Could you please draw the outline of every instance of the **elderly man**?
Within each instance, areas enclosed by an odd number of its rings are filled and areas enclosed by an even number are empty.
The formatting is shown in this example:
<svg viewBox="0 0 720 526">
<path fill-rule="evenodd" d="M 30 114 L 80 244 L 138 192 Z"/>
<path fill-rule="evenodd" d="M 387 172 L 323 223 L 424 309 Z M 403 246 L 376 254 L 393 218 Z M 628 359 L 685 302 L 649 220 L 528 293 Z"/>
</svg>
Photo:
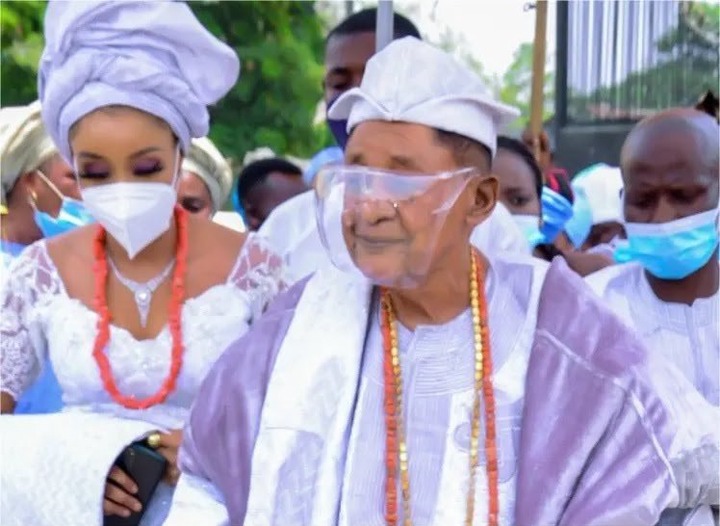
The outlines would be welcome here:
<svg viewBox="0 0 720 526">
<path fill-rule="evenodd" d="M 349 119 L 346 166 L 330 168 L 318 176 L 318 221 L 323 242 L 337 268 L 327 266 L 283 296 L 245 337 L 230 348 L 207 377 L 186 428 L 180 463 L 184 472 L 168 524 L 337 525 L 404 524 L 653 525 L 664 508 L 717 501 L 718 410 L 705 402 L 676 370 L 654 363 L 628 329 L 606 310 L 559 258 L 551 267 L 537 259 L 492 257 L 479 253 L 469 242 L 472 230 L 489 217 L 497 200 L 498 183 L 490 171 L 498 127 L 516 112 L 493 101 L 478 78 L 446 54 L 414 38 L 397 40 L 370 60 L 361 86 L 340 98 L 332 113 Z M 570 317 L 589 322 L 581 328 L 567 322 Z"/>
<path fill-rule="evenodd" d="M 296 196 L 277 207 L 264 223 L 259 231 L 276 251 L 284 256 L 288 263 L 289 281 L 295 282 L 309 275 L 327 263 L 327 258 L 323 250 L 316 225 L 315 210 L 315 198 L 313 192 L 309 191 Z M 331 107 L 342 94 L 360 85 L 367 63 L 375 51 L 375 30 L 377 15 L 377 9 L 367 9 L 351 15 L 331 30 L 326 40 L 324 93 L 326 106 Z M 472 243 L 486 252 L 504 252 L 529 253 L 529 247 L 522 232 L 504 206 L 499 203 L 488 220 L 473 232 Z M 419 32 L 412 22 L 401 15 L 394 13 L 394 38 L 413 37 L 420 38 Z M 346 119 L 329 117 L 327 121 L 339 145 L 344 147 L 347 140 Z"/>
</svg>

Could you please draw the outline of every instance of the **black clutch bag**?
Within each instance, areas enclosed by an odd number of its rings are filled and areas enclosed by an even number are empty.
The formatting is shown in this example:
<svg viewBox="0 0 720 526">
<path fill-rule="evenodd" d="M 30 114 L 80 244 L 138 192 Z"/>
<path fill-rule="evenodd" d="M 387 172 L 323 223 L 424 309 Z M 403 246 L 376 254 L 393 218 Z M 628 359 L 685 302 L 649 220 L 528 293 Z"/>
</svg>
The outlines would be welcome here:
<svg viewBox="0 0 720 526">
<path fill-rule="evenodd" d="M 138 491 L 135 497 L 142 505 L 142 510 L 138 512 L 132 512 L 130 516 L 124 517 L 113 515 L 104 517 L 104 526 L 138 526 L 143 515 L 145 509 L 163 476 L 167 463 L 166 459 L 156 451 L 147 446 L 146 442 L 137 442 L 127 447 L 117 459 L 115 465 L 125 472 L 137 485 Z"/>
</svg>

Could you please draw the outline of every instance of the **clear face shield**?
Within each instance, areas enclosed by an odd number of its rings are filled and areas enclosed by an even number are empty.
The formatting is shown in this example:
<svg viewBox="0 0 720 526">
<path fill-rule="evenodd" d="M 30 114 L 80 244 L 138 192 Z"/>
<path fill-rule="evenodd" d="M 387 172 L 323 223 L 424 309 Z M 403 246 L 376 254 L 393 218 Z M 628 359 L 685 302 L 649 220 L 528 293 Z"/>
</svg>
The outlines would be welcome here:
<svg viewBox="0 0 720 526">
<path fill-rule="evenodd" d="M 434 174 L 401 173 L 358 166 L 330 166 L 320 171 L 316 177 L 317 223 L 322 243 L 333 264 L 343 271 L 367 278 L 374 284 L 394 288 L 413 288 L 424 282 L 430 270 L 446 220 L 469 181 L 480 173 L 474 168 L 465 168 L 457 171 Z"/>
</svg>

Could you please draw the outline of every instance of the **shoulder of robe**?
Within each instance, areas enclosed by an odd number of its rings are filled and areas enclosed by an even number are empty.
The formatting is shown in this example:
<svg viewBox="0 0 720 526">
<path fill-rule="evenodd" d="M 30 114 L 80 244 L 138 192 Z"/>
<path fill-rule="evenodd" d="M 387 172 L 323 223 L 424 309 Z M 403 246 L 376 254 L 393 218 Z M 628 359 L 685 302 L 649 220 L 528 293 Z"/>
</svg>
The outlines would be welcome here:
<svg viewBox="0 0 720 526">
<path fill-rule="evenodd" d="M 582 278 L 570 269 L 562 258 L 556 258 L 552 263 L 545 279 L 539 300 L 537 329 L 538 335 L 552 346 L 561 347 L 560 351 L 572 356 L 573 360 L 594 373 L 615 378 L 626 376 L 635 366 L 644 363 L 646 356 L 645 348 L 635 334 L 593 291 Z M 600 272 L 614 272 L 614 269 L 606 269 Z"/>
<path fill-rule="evenodd" d="M 204 389 L 206 384 L 215 384 L 219 388 L 234 392 L 238 390 L 264 388 L 274 365 L 274 361 L 295 314 L 295 310 L 300 301 L 309 277 L 302 280 L 274 298 L 263 315 L 254 322 L 246 333 L 228 347 L 214 365 L 204 381 Z"/>
</svg>

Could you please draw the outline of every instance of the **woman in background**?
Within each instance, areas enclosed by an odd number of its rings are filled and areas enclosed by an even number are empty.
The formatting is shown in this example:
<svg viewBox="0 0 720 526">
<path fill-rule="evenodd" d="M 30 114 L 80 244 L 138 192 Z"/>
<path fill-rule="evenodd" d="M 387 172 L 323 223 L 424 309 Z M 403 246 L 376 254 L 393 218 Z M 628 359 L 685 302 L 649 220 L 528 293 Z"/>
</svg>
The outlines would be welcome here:
<svg viewBox="0 0 720 526">
<path fill-rule="evenodd" d="M 221 153 L 207 137 L 192 139 L 189 151 L 183 161 L 181 174 L 178 186 L 178 203 L 189 212 L 210 219 L 221 209 L 228 199 L 232 186 L 233 179 L 230 165 Z"/>
<path fill-rule="evenodd" d="M 79 200 L 79 189 L 73 171 L 62 158 L 44 128 L 41 118 L 41 107 L 38 100 L 26 106 L 0 108 L 0 150 L 2 189 L 0 196 L 2 217 L 1 224 L 0 254 L 3 266 L 7 266 L 26 247 L 39 239 L 53 237 L 93 221 Z M 62 409 L 61 391 L 50 363 L 46 360 L 42 365 L 40 375 L 17 402 L 15 412 L 19 414 L 52 413 Z M 0 291 L 8 274 L 4 269 L 0 275 Z"/>
<path fill-rule="evenodd" d="M 493 172 L 500 180 L 500 192 L 499 199 L 513 215 L 514 219 L 523 232 L 535 256 L 550 262 L 557 256 L 565 258 L 569 266 L 583 277 L 612 263 L 610 259 L 598 254 L 586 254 L 577 250 L 584 240 L 577 232 L 583 229 L 581 224 L 590 220 L 585 221 L 586 211 L 585 201 L 576 201 L 570 183 L 557 172 L 550 172 L 544 185 L 541 171 L 532 154 L 521 141 L 501 135 L 498 139 L 498 151 L 493 162 Z M 590 230 L 588 224 L 585 233 Z"/>
<path fill-rule="evenodd" d="M 91 220 L 79 201 L 79 189 L 71 168 L 61 157 L 41 122 L 41 104 L 37 101 L 26 106 L 0 108 L 0 161 L 2 165 L 0 172 L 2 184 L 0 196 L 0 209 L 2 220 L 0 247 L 5 266 L 26 247 L 38 240 L 63 233 L 81 225 L 88 224 Z"/>
</svg>

